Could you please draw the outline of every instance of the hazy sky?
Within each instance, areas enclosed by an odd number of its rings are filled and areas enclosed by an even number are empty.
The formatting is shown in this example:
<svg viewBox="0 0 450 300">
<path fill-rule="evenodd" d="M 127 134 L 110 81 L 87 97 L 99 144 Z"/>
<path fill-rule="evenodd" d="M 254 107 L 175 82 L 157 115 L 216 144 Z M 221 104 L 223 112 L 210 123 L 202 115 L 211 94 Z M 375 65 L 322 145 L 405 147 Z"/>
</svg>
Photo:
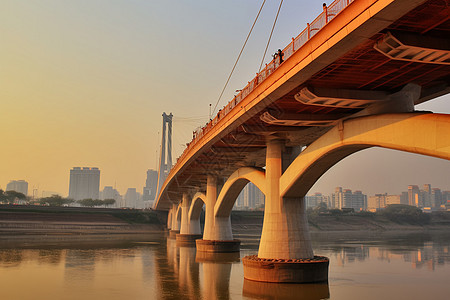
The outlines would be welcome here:
<svg viewBox="0 0 450 300">
<path fill-rule="evenodd" d="M 156 167 L 163 111 L 174 113 L 174 158 L 181 154 L 183 144 L 190 140 L 194 128 L 205 123 L 208 118 L 210 103 L 215 104 L 258 10 L 263 0 L 195 1 L 79 0 L 75 1 L 53 0 L 0 0 L 0 188 L 4 188 L 10 180 L 23 179 L 29 182 L 29 192 L 34 188 L 68 195 L 69 171 L 74 166 L 100 167 L 101 171 L 101 187 L 114 184 L 122 194 L 130 186 L 142 191 L 147 169 Z M 325 174 L 311 191 L 331 192 L 337 185 L 369 193 L 382 192 L 397 193 L 406 189 L 407 184 L 428 184 L 450 190 L 450 162 L 391 151 L 370 149 L 349 157 Z M 244 87 L 258 70 L 279 1 L 268 0 L 245 52 L 219 105 L 221 107 L 232 98 L 235 90 Z M 265 63 L 271 53 L 284 46 L 322 11 L 322 1 L 284 1 Z M 447 95 L 419 108 L 450 113 L 450 99 Z"/>
</svg>

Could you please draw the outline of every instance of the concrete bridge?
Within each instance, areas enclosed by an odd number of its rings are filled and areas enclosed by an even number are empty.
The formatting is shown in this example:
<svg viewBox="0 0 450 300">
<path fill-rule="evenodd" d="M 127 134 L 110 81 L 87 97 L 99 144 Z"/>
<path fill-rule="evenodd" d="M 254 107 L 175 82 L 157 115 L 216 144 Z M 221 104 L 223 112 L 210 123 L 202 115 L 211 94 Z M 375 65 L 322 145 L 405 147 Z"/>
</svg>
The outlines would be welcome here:
<svg viewBox="0 0 450 300">
<path fill-rule="evenodd" d="M 154 208 L 169 211 L 168 226 L 180 242 L 197 239 L 197 252 L 220 252 L 239 251 L 239 242 L 233 239 L 230 221 L 231 210 L 240 192 L 248 182 L 254 183 L 266 196 L 263 228 L 258 255 L 244 258 L 244 277 L 250 280 L 276 282 L 311 282 L 327 280 L 328 258 L 313 255 L 305 212 L 304 197 L 313 184 L 330 168 L 339 161 L 357 151 L 371 147 L 381 147 L 442 158 L 450 160 L 450 115 L 416 112 L 414 106 L 450 92 L 450 0 L 337 0 L 324 9 L 323 13 L 318 17 L 283 50 L 283 62 L 276 58 L 262 71 L 203 128 L 194 133 L 194 137 L 169 173 Z M 205 204 L 205 228 L 202 236 L 198 219 Z"/>
</svg>

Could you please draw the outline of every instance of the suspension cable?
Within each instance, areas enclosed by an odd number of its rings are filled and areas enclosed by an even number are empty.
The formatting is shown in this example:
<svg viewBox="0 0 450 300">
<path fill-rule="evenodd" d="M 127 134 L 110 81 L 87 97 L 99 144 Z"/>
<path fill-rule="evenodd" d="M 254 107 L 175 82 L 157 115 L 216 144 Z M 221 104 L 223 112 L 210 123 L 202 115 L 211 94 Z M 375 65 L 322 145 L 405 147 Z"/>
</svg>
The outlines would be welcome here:
<svg viewBox="0 0 450 300">
<path fill-rule="evenodd" d="M 258 72 L 258 74 L 261 70 L 262 66 L 264 62 L 264 59 L 266 55 L 268 48 L 268 47 L 270 43 L 273 32 L 278 18 L 279 14 L 283 1 L 284 0 L 281 0 L 276 16 L 272 27 L 271 33 L 270 33 L 268 41 L 262 58 L 261 63 Z"/>
<path fill-rule="evenodd" d="M 264 0 L 253 23 L 253 24 L 242 47 L 235 63 L 232 69 L 224 86 L 216 103 L 213 110 L 212 109 L 211 115 L 213 115 L 226 88 L 233 73 L 238 62 L 245 47 L 248 40 L 257 21 L 264 5 L 266 1 L 267 0 Z"/>
</svg>

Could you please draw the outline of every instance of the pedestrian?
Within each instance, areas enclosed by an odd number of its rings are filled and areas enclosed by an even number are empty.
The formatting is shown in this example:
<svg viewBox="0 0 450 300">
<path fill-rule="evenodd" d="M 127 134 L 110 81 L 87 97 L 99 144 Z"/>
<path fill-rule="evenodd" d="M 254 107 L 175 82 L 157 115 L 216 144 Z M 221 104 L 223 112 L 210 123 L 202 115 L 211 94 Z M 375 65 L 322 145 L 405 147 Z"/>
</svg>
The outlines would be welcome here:
<svg viewBox="0 0 450 300">
<path fill-rule="evenodd" d="M 283 58 L 284 54 L 283 54 L 281 49 L 278 49 L 278 52 L 276 54 L 279 58 L 279 64 L 280 64 L 284 61 Z"/>
</svg>

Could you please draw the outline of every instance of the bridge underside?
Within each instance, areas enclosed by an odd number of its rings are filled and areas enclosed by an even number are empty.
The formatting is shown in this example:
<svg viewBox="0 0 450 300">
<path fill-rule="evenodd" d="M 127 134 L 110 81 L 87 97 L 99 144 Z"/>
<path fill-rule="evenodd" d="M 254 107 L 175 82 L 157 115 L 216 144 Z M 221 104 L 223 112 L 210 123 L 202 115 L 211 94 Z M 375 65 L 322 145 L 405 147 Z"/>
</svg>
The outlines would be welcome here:
<svg viewBox="0 0 450 300">
<path fill-rule="evenodd" d="M 370 36 L 354 35 L 349 34 L 351 42 L 342 39 L 344 43 L 353 45 L 347 50 L 345 45 L 340 47 L 346 51 L 339 52 L 331 47 L 318 60 L 331 62 L 313 72 L 306 80 L 300 71 L 286 81 L 286 86 L 278 89 L 283 91 L 271 94 L 264 98 L 264 90 L 257 96 L 261 99 L 245 115 L 230 123 L 212 138 L 185 162 L 170 179 L 155 209 L 170 209 L 173 203 L 180 203 L 183 194 L 195 191 L 206 192 L 207 174 L 216 174 L 225 179 L 240 167 L 264 167 L 266 163 L 265 156 L 267 140 L 282 139 L 287 147 L 307 146 L 325 133 L 340 121 L 362 112 L 373 104 L 384 101 L 411 82 L 420 87 L 418 96 L 414 100 L 415 105 L 449 92 L 450 80 L 450 43 L 448 37 L 450 33 L 450 1 L 432 0 L 428 1 L 400 1 L 393 11 L 406 11 L 395 21 L 383 20 L 383 11 L 379 12 L 376 22 L 369 18 L 368 23 L 377 22 L 386 26 L 375 30 L 365 30 Z M 297 65 L 290 65 L 290 60 L 295 61 L 297 53 L 278 67 L 283 74 L 294 69 Z M 337 16 L 326 26 L 339 28 L 339 20 Z M 347 9 L 351 14 L 351 9 L 357 10 L 359 1 L 354 1 Z M 246 102 L 242 101 L 235 109 L 246 110 Z M 313 38 L 320 40 L 319 32 Z"/>
</svg>

